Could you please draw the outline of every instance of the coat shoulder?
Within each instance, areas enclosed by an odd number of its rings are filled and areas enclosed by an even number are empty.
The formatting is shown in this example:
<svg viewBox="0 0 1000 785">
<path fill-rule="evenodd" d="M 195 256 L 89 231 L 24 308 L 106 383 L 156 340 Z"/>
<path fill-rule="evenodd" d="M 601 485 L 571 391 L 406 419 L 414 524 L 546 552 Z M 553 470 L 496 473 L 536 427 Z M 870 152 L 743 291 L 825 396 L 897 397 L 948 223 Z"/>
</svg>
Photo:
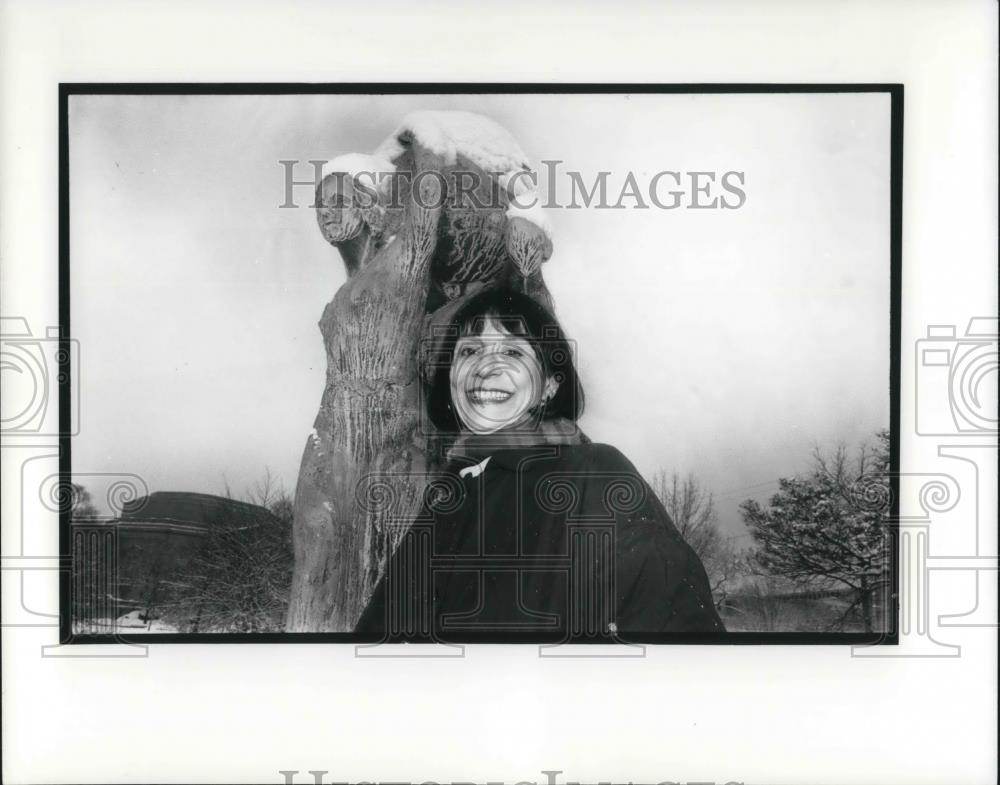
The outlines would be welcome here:
<svg viewBox="0 0 1000 785">
<path fill-rule="evenodd" d="M 626 508 L 634 503 L 639 506 L 653 494 L 652 489 L 631 461 L 617 448 L 609 444 L 595 443 L 585 446 L 586 452 L 582 459 L 581 472 L 589 476 L 589 483 L 608 499 L 616 499 L 624 503 Z"/>
<path fill-rule="evenodd" d="M 589 511 L 601 513 L 614 521 L 619 629 L 646 632 L 687 631 L 725 631 L 716 612 L 704 567 L 692 548 L 682 537 L 653 489 L 627 457 L 616 448 L 606 444 L 585 445 L 587 464 L 583 508 Z"/>
<path fill-rule="evenodd" d="M 578 452 L 579 459 L 586 467 L 595 471 L 628 471 L 632 473 L 637 473 L 635 467 L 623 453 L 612 445 L 604 443 L 590 443 L 580 445 L 575 448 Z"/>
</svg>

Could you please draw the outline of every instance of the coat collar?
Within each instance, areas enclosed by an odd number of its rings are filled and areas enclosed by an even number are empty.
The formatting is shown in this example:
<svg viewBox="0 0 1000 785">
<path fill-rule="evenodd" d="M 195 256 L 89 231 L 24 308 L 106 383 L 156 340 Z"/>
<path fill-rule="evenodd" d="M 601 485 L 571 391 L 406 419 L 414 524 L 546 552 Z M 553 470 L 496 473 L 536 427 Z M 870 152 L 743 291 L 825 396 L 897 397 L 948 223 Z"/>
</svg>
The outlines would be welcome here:
<svg viewBox="0 0 1000 785">
<path fill-rule="evenodd" d="M 518 451 L 528 448 L 555 445 L 577 445 L 590 443 L 590 439 L 580 430 L 576 423 L 564 418 L 542 421 L 531 431 L 516 431 L 512 432 L 498 431 L 491 434 L 481 434 L 463 433 L 447 452 L 447 460 L 467 465 L 481 462 L 485 457 L 496 456 L 501 464 L 504 451 Z"/>
</svg>

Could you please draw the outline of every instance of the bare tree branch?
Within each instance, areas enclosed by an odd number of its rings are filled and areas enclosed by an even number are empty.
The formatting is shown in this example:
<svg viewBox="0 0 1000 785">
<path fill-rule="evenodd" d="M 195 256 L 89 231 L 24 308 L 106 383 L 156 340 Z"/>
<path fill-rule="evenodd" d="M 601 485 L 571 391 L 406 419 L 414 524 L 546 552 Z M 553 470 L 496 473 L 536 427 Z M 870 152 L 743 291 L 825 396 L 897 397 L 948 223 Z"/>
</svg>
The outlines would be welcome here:
<svg viewBox="0 0 1000 785">
<path fill-rule="evenodd" d="M 829 453 L 814 447 L 812 472 L 805 476 L 780 479 L 778 491 L 766 507 L 747 499 L 741 506 L 742 515 L 758 546 L 755 561 L 767 573 L 803 583 L 824 579 L 842 584 L 857 592 L 856 604 L 862 604 L 866 626 L 871 626 L 872 597 L 886 579 L 887 510 L 865 506 L 872 488 L 876 489 L 875 498 L 889 498 L 888 430 L 877 433 L 875 445 L 861 445 L 852 463 L 846 445 L 840 443 Z M 841 617 L 841 623 L 850 613 L 850 609 Z"/>
</svg>

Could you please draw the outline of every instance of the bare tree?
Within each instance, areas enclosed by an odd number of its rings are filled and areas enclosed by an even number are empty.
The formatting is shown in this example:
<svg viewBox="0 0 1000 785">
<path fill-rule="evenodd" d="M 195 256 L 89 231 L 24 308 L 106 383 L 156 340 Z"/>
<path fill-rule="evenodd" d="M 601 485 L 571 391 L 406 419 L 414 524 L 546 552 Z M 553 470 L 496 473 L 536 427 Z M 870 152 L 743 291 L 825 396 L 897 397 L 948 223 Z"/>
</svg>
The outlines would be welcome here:
<svg viewBox="0 0 1000 785">
<path fill-rule="evenodd" d="M 269 467 L 265 467 L 263 476 L 246 489 L 243 495 L 243 500 L 267 509 L 273 513 L 277 514 L 276 508 L 283 511 L 286 504 L 291 504 L 291 497 L 280 482 L 273 474 Z M 227 484 L 226 491 L 227 497 L 233 498 Z"/>
<path fill-rule="evenodd" d="M 271 632 L 283 630 L 287 611 L 293 566 L 292 543 L 292 499 L 267 468 L 263 477 L 252 485 L 221 519 L 213 521 L 207 532 L 205 543 L 190 565 L 179 576 L 165 584 L 170 588 L 171 598 L 164 609 L 163 618 L 185 631 Z M 228 498 L 233 498 L 227 483 L 225 492 Z"/>
<path fill-rule="evenodd" d="M 790 579 L 802 585 L 840 584 L 855 590 L 856 598 L 844 615 L 860 605 L 866 631 L 872 631 L 875 623 L 873 600 L 887 585 L 889 578 L 889 545 L 888 514 L 891 494 L 889 468 L 889 433 L 881 430 L 874 446 L 863 444 L 852 461 L 845 446 L 840 445 L 828 456 L 818 449 L 814 450 L 812 471 L 808 475 L 779 479 L 779 490 L 765 507 L 749 499 L 741 505 L 743 517 L 758 545 L 756 560 L 765 573 Z"/>
<path fill-rule="evenodd" d="M 652 486 L 654 491 L 666 509 L 679 532 L 703 562 L 719 548 L 722 537 L 718 527 L 718 519 L 711 492 L 701 486 L 693 474 L 689 474 L 682 480 L 676 471 L 668 476 L 666 472 L 661 471 L 654 476 Z"/>
<path fill-rule="evenodd" d="M 77 521 L 92 520 L 98 518 L 100 514 L 96 506 L 94 505 L 91 493 L 82 484 L 72 483 L 71 488 L 72 496 L 70 500 L 71 505 L 70 514 L 72 520 Z"/>
<path fill-rule="evenodd" d="M 717 609 L 722 610 L 730 597 L 734 587 L 745 577 L 750 574 L 750 570 L 747 553 L 734 545 L 733 539 L 725 537 L 720 537 L 716 545 L 705 557 L 703 561 L 708 577 L 714 601 Z"/>
<path fill-rule="evenodd" d="M 652 488 L 666 509 L 678 531 L 699 557 L 706 570 L 716 607 L 721 608 L 725 603 L 731 587 L 736 580 L 747 572 L 744 555 L 721 531 L 712 493 L 702 486 L 691 472 L 683 480 L 677 472 L 669 473 L 660 470 L 653 478 Z"/>
</svg>

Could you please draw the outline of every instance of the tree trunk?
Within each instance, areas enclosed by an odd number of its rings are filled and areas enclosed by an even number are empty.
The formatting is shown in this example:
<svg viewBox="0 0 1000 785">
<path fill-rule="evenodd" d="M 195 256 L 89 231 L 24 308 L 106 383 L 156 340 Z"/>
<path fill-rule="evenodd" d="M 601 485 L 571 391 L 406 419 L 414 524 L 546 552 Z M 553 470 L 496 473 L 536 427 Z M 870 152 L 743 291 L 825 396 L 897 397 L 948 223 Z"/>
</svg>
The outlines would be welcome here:
<svg viewBox="0 0 1000 785">
<path fill-rule="evenodd" d="M 428 189 L 423 208 L 408 193 L 403 221 L 397 237 L 372 255 L 361 254 L 352 275 L 326 307 L 319 323 L 327 353 L 327 377 L 314 432 L 305 446 L 296 493 L 294 529 L 295 563 L 287 625 L 289 631 L 350 631 L 362 609 L 373 561 L 381 557 L 377 522 L 368 520 L 371 511 L 359 496 L 372 473 L 418 477 L 427 463 L 417 437 L 417 346 L 424 318 L 429 282 L 429 266 L 437 240 L 440 203 Z M 429 154 L 413 151 L 413 169 L 441 167 Z M 424 180 L 427 189 L 435 188 L 435 181 Z"/>
<path fill-rule="evenodd" d="M 327 177 L 320 186 L 318 219 L 324 236 L 339 249 L 350 276 L 325 309 L 319 324 L 326 345 L 327 375 L 314 433 L 305 445 L 295 497 L 293 527 L 295 562 L 286 629 L 293 632 L 347 632 L 352 630 L 390 555 L 417 511 L 432 465 L 428 449 L 430 433 L 422 427 L 419 352 L 432 312 L 473 287 L 503 281 L 516 261 L 525 272 L 523 288 L 543 300 L 549 300 L 538 268 L 551 252 L 551 244 L 521 227 L 512 249 L 510 224 L 505 215 L 506 197 L 492 207 L 466 203 L 454 204 L 437 194 L 441 180 L 433 176 L 420 179 L 420 199 L 414 199 L 408 185 L 421 170 L 441 172 L 451 197 L 455 170 L 471 168 L 462 158 L 450 165 L 409 137 L 405 152 L 394 161 L 397 172 L 410 175 L 399 192 L 401 205 L 363 204 L 350 179 Z M 496 189 L 495 181 L 481 170 L 477 195 Z M 459 269 L 463 277 L 448 276 Z"/>
<path fill-rule="evenodd" d="M 861 600 L 865 632 L 869 633 L 873 631 L 872 609 L 872 591 L 867 576 L 861 576 Z"/>
</svg>

